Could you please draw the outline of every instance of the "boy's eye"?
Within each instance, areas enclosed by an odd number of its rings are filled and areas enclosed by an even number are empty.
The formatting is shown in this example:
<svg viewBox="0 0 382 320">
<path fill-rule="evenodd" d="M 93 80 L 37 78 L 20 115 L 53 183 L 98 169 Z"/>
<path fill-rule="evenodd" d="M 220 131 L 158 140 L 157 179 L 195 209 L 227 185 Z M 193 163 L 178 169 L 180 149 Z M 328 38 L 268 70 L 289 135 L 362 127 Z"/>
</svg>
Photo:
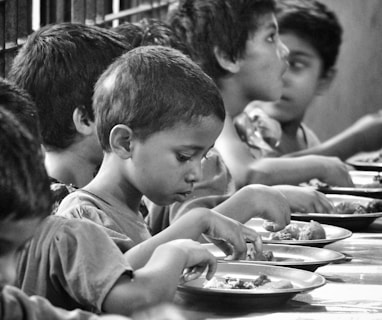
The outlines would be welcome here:
<svg viewBox="0 0 382 320">
<path fill-rule="evenodd" d="M 267 39 L 268 42 L 273 43 L 275 42 L 278 35 L 279 34 L 275 32 L 271 34 L 270 34 Z"/>
<path fill-rule="evenodd" d="M 187 162 L 187 161 L 191 160 L 191 156 L 182 154 L 180 153 L 179 152 L 176 156 L 178 161 L 183 162 Z"/>
<path fill-rule="evenodd" d="M 290 60 L 289 63 L 289 68 L 292 69 L 297 70 L 301 70 L 305 68 L 306 66 L 306 64 L 300 61 L 296 61 Z"/>
</svg>

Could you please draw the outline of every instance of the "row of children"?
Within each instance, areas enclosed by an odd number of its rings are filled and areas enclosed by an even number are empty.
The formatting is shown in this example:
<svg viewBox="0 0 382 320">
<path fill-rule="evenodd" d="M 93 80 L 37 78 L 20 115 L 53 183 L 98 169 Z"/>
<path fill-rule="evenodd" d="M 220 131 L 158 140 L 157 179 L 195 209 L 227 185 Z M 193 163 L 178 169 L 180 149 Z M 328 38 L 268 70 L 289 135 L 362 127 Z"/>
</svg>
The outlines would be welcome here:
<svg viewBox="0 0 382 320">
<path fill-rule="evenodd" d="M 7 254 L 14 264 L 15 251 L 30 237 L 27 247 L 18 255 L 17 284 L 26 294 L 44 296 L 55 306 L 70 310 L 77 308 L 95 313 L 112 313 L 128 315 L 162 302 L 172 301 L 180 276 L 183 282 L 198 277 L 206 268 L 209 279 L 216 269 L 216 259 L 197 242 L 205 239 L 214 242 L 235 260 L 246 255 L 246 241 L 254 242 L 257 252 L 262 248 L 261 239 L 254 231 L 240 224 L 255 216 L 273 221 L 272 229 L 278 230 L 288 224 L 291 211 L 329 212 L 333 208 L 325 197 L 312 189 L 292 186 L 313 178 L 339 185 L 352 185 L 344 163 L 337 159 L 311 155 L 292 159 L 279 158 L 254 160 L 234 129 L 233 119 L 253 100 L 277 100 L 281 96 L 289 51 L 279 39 L 274 0 L 192 0 L 182 2 L 169 13 L 169 25 L 145 21 L 139 25 L 127 24 L 115 30 L 67 23 L 44 27 L 32 34 L 15 58 L 8 78 L 26 92 L 13 88 L 15 97 L 25 97 L 21 104 L 31 109 L 27 112 L 18 112 L 8 103 L 2 101 L 1 106 L 9 107 L 25 128 L 13 134 L 29 136 L 30 148 L 10 145 L 11 139 L 3 139 L 4 148 L 16 148 L 16 152 L 9 152 L 10 161 L 2 163 L 5 172 L 22 175 L 29 189 L 16 193 L 19 177 L 5 184 L 4 188 L 11 186 L 9 197 L 18 208 L 4 207 L 1 227 L 12 231 L 13 236 L 28 226 L 25 238 L 0 238 L 1 243 L 17 242 Z M 40 142 L 43 146 L 44 162 L 57 203 L 67 196 L 48 218 L 50 199 L 42 161 Z M 311 9 L 312 15 L 326 8 L 313 2 L 300 0 L 298 4 Z M 10 295 L 2 295 L 2 308 L 14 302 L 14 288 Z M 34 164 L 18 164 L 14 158 L 18 152 L 27 160 L 33 158 Z M 32 176 L 30 168 L 40 165 L 38 175 Z M 15 121 L 4 111 L 4 122 Z M 170 46 L 186 52 L 192 60 Z M 23 216 L 14 214 L 22 208 Z M 64 311 L 56 309 L 58 316 Z"/>
</svg>

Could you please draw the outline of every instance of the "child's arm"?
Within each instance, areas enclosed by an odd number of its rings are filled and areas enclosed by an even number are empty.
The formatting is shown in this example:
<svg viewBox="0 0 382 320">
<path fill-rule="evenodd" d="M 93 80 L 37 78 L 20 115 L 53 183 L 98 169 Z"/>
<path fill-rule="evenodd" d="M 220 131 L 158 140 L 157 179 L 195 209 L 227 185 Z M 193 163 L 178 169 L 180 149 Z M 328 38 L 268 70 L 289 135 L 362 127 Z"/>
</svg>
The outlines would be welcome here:
<svg viewBox="0 0 382 320">
<path fill-rule="evenodd" d="M 263 184 L 267 185 L 286 184 L 291 184 L 295 185 L 316 178 L 331 185 L 342 186 L 354 186 L 345 164 L 336 158 L 319 156 L 309 156 L 294 158 L 272 158 L 254 159 L 250 153 L 248 148 L 240 139 L 236 133 L 232 123 L 230 121 L 226 121 L 223 131 L 216 143 L 216 147 L 220 152 L 236 183 L 237 187 L 241 187 L 248 184 Z"/>
<path fill-rule="evenodd" d="M 145 264 L 147 260 L 151 255 L 155 248 L 162 244 L 175 239 L 189 239 L 198 240 L 202 234 L 214 240 L 219 240 L 219 247 L 228 255 L 232 255 L 233 259 L 243 258 L 246 254 L 247 250 L 246 242 L 253 242 L 257 251 L 262 251 L 262 246 L 261 237 L 252 229 L 228 217 L 226 217 L 214 211 L 204 208 L 196 208 L 187 212 L 168 227 L 151 238 L 137 245 L 125 253 L 129 262 L 135 269 L 140 267 Z"/>
<path fill-rule="evenodd" d="M 112 288 L 106 297 L 103 304 L 103 311 L 107 313 L 115 313 L 128 315 L 137 310 L 163 302 L 172 300 L 179 282 L 192 280 L 200 276 L 204 269 L 208 267 L 206 278 L 211 279 L 216 270 L 216 258 L 206 249 L 199 243 L 194 241 L 181 239 L 169 242 L 161 245 L 156 248 L 145 266 L 135 271 L 133 280 L 126 276 L 122 276 Z M 191 272 L 183 274 L 184 271 L 191 271 Z"/>
<path fill-rule="evenodd" d="M 343 160 L 347 159 L 353 155 L 360 152 L 368 152 L 377 150 L 382 148 L 382 141 L 380 138 L 382 135 L 382 110 L 377 113 L 367 115 L 362 117 L 351 126 L 335 136 L 315 147 L 286 155 L 289 156 L 298 156 L 312 154 L 331 156 L 336 156 Z"/>
</svg>

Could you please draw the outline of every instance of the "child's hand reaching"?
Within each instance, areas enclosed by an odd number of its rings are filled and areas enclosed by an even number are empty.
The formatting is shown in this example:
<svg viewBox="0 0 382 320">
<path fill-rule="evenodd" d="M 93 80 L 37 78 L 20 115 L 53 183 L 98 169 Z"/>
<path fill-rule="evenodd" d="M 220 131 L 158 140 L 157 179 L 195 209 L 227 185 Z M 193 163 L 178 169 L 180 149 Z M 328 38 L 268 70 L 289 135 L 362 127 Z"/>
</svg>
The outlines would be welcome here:
<svg viewBox="0 0 382 320">
<path fill-rule="evenodd" d="M 282 192 L 288 201 L 290 208 L 291 212 L 312 213 L 333 213 L 335 209 L 334 208 L 332 202 L 322 193 L 315 190 L 311 187 L 302 187 L 287 185 L 278 185 L 272 187 Z"/>
<path fill-rule="evenodd" d="M 239 222 L 211 210 L 211 212 L 208 216 L 210 221 L 208 230 L 204 234 L 210 241 L 214 243 L 228 256 L 233 260 L 241 259 L 245 259 L 247 252 L 247 242 L 253 243 L 257 253 L 262 251 L 262 243 L 261 236 L 257 234 L 254 230 L 244 225 Z"/>
<path fill-rule="evenodd" d="M 199 242 L 188 239 L 179 239 L 177 240 L 173 240 L 163 245 L 170 250 L 174 248 L 177 250 L 179 255 L 183 253 L 184 263 L 184 271 L 181 277 L 182 282 L 193 280 L 199 277 L 204 271 L 207 267 L 207 272 L 206 277 L 209 281 L 212 278 L 216 271 L 217 265 L 216 259 L 206 248 L 202 246 Z"/>
</svg>

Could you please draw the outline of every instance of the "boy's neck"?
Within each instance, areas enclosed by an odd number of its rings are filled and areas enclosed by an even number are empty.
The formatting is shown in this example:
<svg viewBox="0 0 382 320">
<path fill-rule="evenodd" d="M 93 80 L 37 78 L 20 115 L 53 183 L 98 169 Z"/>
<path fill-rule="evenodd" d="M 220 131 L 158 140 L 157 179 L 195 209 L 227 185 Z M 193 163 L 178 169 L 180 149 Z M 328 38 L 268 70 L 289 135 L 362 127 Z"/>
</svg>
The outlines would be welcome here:
<svg viewBox="0 0 382 320">
<path fill-rule="evenodd" d="M 231 81 L 230 77 L 219 81 L 219 87 L 224 103 L 226 111 L 229 115 L 233 118 L 240 114 L 251 101 L 242 93 L 240 89 L 237 85 L 235 81 Z"/>
<path fill-rule="evenodd" d="M 45 158 L 44 162 L 49 176 L 65 184 L 69 185 L 73 185 L 80 188 L 84 186 L 89 183 L 94 176 L 95 172 L 97 168 L 95 164 L 91 163 L 85 159 L 70 152 L 64 151 L 45 151 Z"/>
<path fill-rule="evenodd" d="M 109 203 L 118 205 L 120 207 L 126 207 L 130 210 L 137 213 L 139 212 L 140 205 L 142 198 L 142 194 L 126 179 L 122 173 L 123 168 L 119 168 L 118 162 L 113 161 L 112 157 L 105 156 L 104 160 L 97 174 L 94 178 L 84 189 L 96 194 Z"/>
</svg>

